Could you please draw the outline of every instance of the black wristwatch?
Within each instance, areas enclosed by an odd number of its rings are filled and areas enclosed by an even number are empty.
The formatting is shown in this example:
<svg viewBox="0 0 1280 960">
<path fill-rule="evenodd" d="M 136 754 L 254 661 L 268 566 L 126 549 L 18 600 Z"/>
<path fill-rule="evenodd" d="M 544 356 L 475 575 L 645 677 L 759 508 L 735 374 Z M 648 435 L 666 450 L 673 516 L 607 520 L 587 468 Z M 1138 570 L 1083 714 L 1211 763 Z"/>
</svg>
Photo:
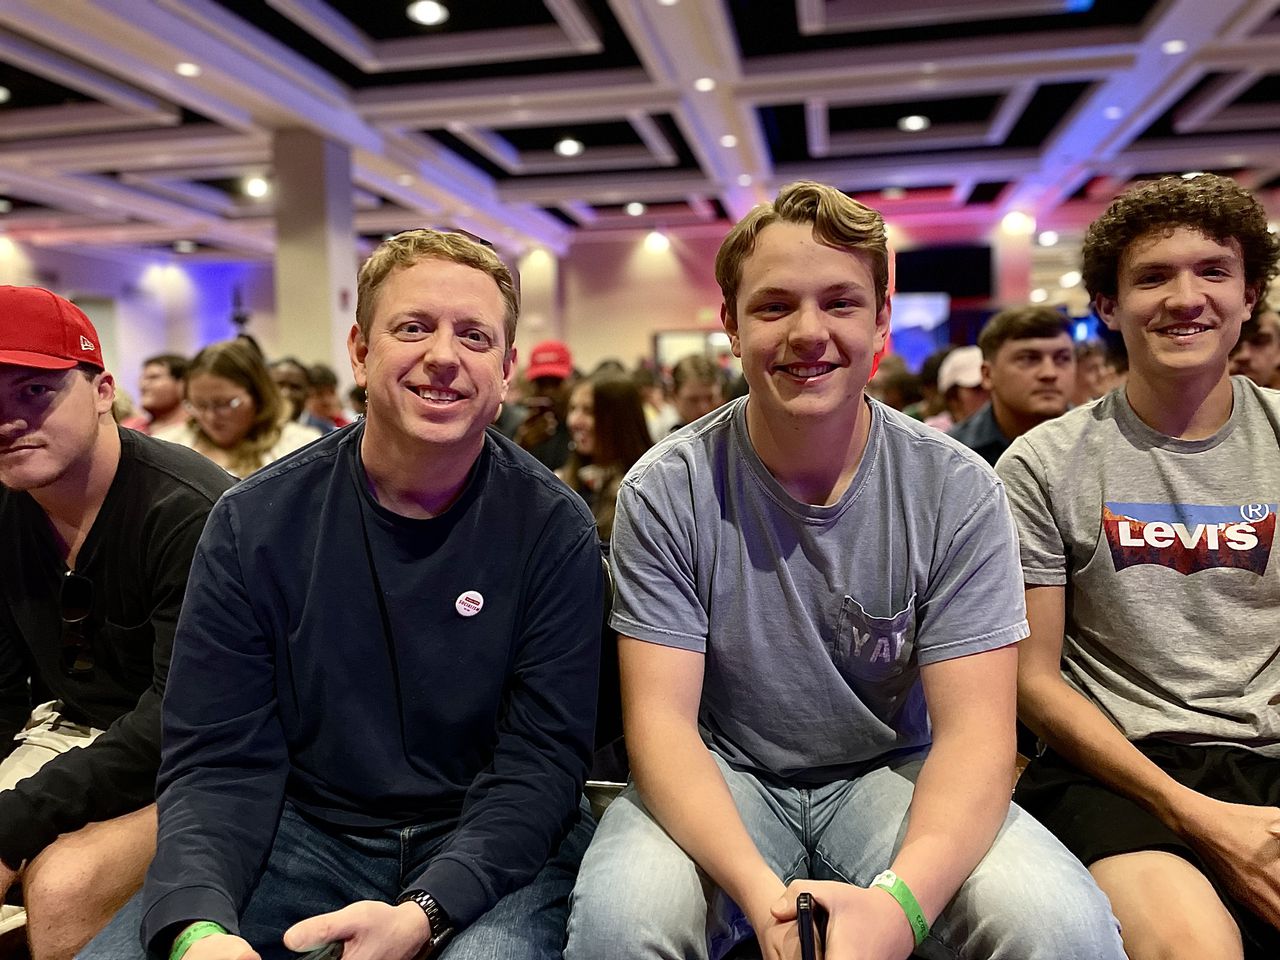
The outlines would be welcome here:
<svg viewBox="0 0 1280 960">
<path fill-rule="evenodd" d="M 428 920 L 430 929 L 430 938 L 426 946 L 426 956 L 431 956 L 453 936 L 455 930 L 447 914 L 432 895 L 422 890 L 412 889 L 402 893 L 395 903 L 399 905 L 408 902 L 414 902 L 423 910 Z"/>
</svg>

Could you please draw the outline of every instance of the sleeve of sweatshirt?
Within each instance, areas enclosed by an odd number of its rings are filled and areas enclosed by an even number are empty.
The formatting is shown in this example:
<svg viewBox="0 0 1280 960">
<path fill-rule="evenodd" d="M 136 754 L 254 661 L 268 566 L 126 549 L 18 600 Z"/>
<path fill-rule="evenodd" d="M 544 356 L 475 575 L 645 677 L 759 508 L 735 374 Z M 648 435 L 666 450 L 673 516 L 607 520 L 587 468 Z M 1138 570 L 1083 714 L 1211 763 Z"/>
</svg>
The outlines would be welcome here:
<svg viewBox="0 0 1280 960">
<path fill-rule="evenodd" d="M 161 707 L 173 642 L 195 547 L 205 524 L 206 512 L 199 512 L 174 529 L 148 560 L 149 622 L 153 636 L 153 673 L 151 686 L 142 693 L 134 709 L 118 718 L 100 737 L 84 748 L 67 751 L 47 761 L 38 772 L 0 795 L 0 859 L 13 867 L 36 855 L 60 835 L 80 829 L 89 823 L 112 819 L 151 804 L 156 797 L 156 774 L 160 751 Z"/>
<path fill-rule="evenodd" d="M 286 744 L 276 711 L 274 656 L 268 638 L 255 616 L 246 586 L 255 579 L 255 571 L 244 568 L 235 498 L 224 498 L 214 507 L 192 564 L 190 583 L 177 631 L 164 704 L 162 750 L 158 783 L 159 830 L 157 852 L 148 872 L 143 895 L 143 939 L 152 955 L 167 955 L 166 931 L 195 920 L 211 920 L 238 932 L 238 915 L 268 854 L 283 803 L 288 766 Z"/>
<path fill-rule="evenodd" d="M 567 552 L 547 550 L 529 566 L 533 577 L 510 683 L 511 692 L 491 764 L 476 777 L 466 795 L 458 828 L 445 848 L 405 887 L 430 892 L 459 929 L 473 922 L 507 893 L 531 881 L 566 834 L 576 815 L 593 747 L 601 637 L 603 568 L 594 525 L 584 529 L 575 511 L 576 541 Z"/>
</svg>

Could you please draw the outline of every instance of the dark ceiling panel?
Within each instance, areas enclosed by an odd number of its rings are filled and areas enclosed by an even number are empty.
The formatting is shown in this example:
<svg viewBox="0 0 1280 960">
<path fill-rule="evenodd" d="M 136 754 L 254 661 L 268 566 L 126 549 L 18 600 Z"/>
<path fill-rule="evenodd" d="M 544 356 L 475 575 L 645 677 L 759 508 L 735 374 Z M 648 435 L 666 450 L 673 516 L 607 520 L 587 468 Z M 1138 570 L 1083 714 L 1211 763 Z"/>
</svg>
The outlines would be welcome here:
<svg viewBox="0 0 1280 960">
<path fill-rule="evenodd" d="M 542 0 L 454 0 L 444 3 L 449 12 L 449 20 L 438 26 L 429 27 L 410 20 L 406 14 L 407 2 L 387 0 L 327 0 L 327 4 L 352 23 L 360 23 L 361 30 L 376 41 L 445 33 L 454 34 L 491 28 L 497 23 L 505 27 L 515 27 L 554 24 L 555 20 Z"/>
<path fill-rule="evenodd" d="M 1037 147 L 1042 145 L 1056 127 L 1065 118 L 1093 85 L 1089 83 L 1044 84 L 1038 88 L 1004 142 L 1004 147 Z"/>
<path fill-rule="evenodd" d="M 966 201 L 966 205 L 975 205 L 992 203 L 1010 183 L 1006 181 L 979 182 L 972 191 Z"/>
<path fill-rule="evenodd" d="M 1280 105 L 1280 73 L 1271 73 L 1260 79 L 1243 93 L 1235 102 L 1243 104 L 1276 103 Z M 1280 129 L 1280 115 L 1278 115 L 1276 125 Z"/>
<path fill-rule="evenodd" d="M 808 149 L 803 105 L 798 104 L 783 104 L 756 108 L 756 112 L 774 165 L 807 161 L 811 159 Z"/>
<path fill-rule="evenodd" d="M 0 118 L 7 111 L 28 107 L 43 107 L 74 103 L 93 102 L 93 98 L 7 64 L 0 62 L 0 85 L 10 90 L 10 99 L 0 107 Z"/>
<path fill-rule="evenodd" d="M 641 145 L 643 142 L 631 124 L 625 121 L 602 123 L 580 123 L 549 127 L 501 128 L 494 130 L 519 151 L 549 151 L 562 137 L 570 136 L 582 142 L 588 150 L 594 147 L 629 146 Z"/>
<path fill-rule="evenodd" d="M 1147 127 L 1137 139 L 1142 140 L 1171 138 L 1178 136 L 1173 126 L 1175 118 L 1184 105 L 1190 102 L 1205 90 L 1208 86 L 1221 78 L 1224 74 L 1218 73 L 1211 73 L 1204 76 L 1185 93 L 1159 117 Z"/>
<path fill-rule="evenodd" d="M 922 115 L 928 117 L 935 126 L 948 123 L 982 123 L 991 118 L 999 103 L 999 96 L 975 96 L 970 97 L 833 107 L 829 111 L 829 126 L 832 133 L 868 130 L 897 129 L 897 120 L 906 115 Z"/>
<path fill-rule="evenodd" d="M 797 25 L 794 2 L 790 0 L 764 3 L 759 0 L 730 0 L 729 5 L 740 51 L 744 57 L 838 49 L 920 43 L 935 40 L 953 40 L 1035 33 L 1049 33 L 1107 26 L 1138 26 L 1156 5 L 1156 0 L 1103 0 L 1084 11 L 1056 15 L 922 25 L 898 29 L 824 34 L 813 36 L 801 35 Z"/>
</svg>

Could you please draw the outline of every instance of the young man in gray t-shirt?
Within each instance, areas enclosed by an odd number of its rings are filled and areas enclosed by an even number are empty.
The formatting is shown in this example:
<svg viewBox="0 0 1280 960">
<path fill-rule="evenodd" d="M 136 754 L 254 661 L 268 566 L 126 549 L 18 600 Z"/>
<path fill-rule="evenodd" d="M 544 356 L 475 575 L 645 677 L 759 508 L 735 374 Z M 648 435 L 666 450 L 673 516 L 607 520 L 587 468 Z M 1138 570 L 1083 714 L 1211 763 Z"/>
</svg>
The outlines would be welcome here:
<svg viewBox="0 0 1280 960">
<path fill-rule="evenodd" d="M 613 551 L 625 725 L 635 782 L 608 808 L 576 884 L 566 958 L 718 957 L 753 931 L 770 959 L 799 957 L 796 896 L 807 890 L 827 910 L 827 957 L 905 958 L 909 955 L 1042 958 L 1122 956 L 1119 935 L 1104 899 L 1083 868 L 1043 828 L 1008 803 L 1014 752 L 1015 643 L 1026 634 L 1015 535 L 1001 483 L 977 457 L 946 437 L 866 398 L 864 390 L 888 333 L 887 252 L 881 216 L 830 187 L 799 182 L 755 210 L 729 234 L 717 259 L 723 319 L 751 395 L 697 421 L 642 457 L 620 490 Z"/>
<path fill-rule="evenodd" d="M 1257 201 L 1227 178 L 1201 174 L 1192 179 L 1167 178 L 1121 196 L 1089 230 L 1084 243 L 1084 278 L 1101 319 L 1124 338 L 1131 366 L 1126 387 L 1020 436 L 998 463 L 1019 526 L 1030 635 L 1020 650 L 1019 705 L 1023 719 L 1048 745 L 1022 776 L 1014 799 L 1042 820 L 1089 868 L 1111 899 L 1132 958 L 1268 958 L 1280 957 L 1280 659 L 1280 570 L 1271 558 L 1280 490 L 1280 394 L 1228 374 L 1229 354 L 1254 303 L 1276 272 L 1277 242 Z"/>
</svg>

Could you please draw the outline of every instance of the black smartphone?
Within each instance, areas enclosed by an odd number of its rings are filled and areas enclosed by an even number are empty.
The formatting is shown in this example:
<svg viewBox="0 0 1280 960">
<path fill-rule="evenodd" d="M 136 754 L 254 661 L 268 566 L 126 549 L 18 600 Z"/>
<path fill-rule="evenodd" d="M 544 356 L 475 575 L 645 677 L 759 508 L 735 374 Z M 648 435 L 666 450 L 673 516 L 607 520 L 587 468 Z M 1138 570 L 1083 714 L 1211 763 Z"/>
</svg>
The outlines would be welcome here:
<svg viewBox="0 0 1280 960">
<path fill-rule="evenodd" d="M 302 956 L 299 960 L 340 960 L 343 954 L 344 946 L 344 941 L 336 941 L 321 946 L 314 949 Z"/>
<path fill-rule="evenodd" d="M 803 892 L 798 894 L 796 902 L 800 944 L 801 950 L 801 960 L 817 960 L 814 914 L 814 902 L 810 893 Z"/>
</svg>

